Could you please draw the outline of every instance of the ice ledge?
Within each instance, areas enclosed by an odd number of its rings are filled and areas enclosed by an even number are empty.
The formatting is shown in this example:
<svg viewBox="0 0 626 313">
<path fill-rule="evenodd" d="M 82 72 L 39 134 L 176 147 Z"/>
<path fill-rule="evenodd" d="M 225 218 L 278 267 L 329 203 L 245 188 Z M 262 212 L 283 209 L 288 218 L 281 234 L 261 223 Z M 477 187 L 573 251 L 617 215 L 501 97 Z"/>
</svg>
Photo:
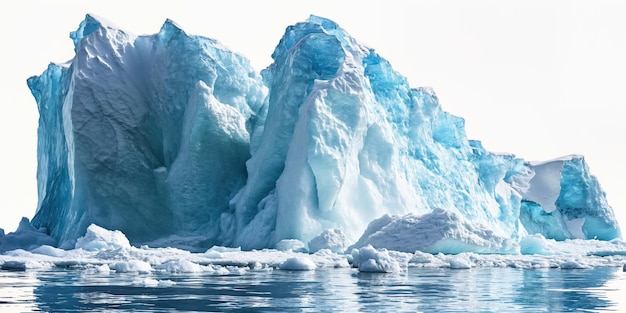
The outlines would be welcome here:
<svg viewBox="0 0 626 313">
<path fill-rule="evenodd" d="M 548 160 L 540 161 L 529 161 L 528 163 L 533 166 L 538 166 L 550 163 L 557 162 L 564 162 L 574 160 L 581 159 L 585 160 L 583 155 L 575 154 L 568 154 L 570 155 L 565 155 L 560 157 Z"/>
</svg>

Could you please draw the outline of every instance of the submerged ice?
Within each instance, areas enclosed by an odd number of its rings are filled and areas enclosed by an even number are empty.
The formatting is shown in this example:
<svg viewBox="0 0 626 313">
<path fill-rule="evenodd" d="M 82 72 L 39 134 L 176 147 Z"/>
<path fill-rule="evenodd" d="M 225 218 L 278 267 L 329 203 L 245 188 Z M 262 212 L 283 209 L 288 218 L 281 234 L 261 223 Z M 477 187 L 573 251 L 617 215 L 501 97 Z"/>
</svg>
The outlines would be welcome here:
<svg viewBox="0 0 626 313">
<path fill-rule="evenodd" d="M 621 236 L 618 224 L 600 186 L 581 156 L 571 156 L 543 163 L 530 163 L 511 155 L 489 153 L 479 141 L 467 139 L 463 119 L 444 111 L 431 88 L 411 88 L 406 79 L 392 68 L 389 62 L 328 19 L 313 16 L 288 28 L 272 55 L 273 63 L 259 73 L 253 69 L 247 59 L 212 39 L 188 34 L 169 19 L 155 35 L 134 36 L 104 20 L 89 14 L 72 35 L 76 55 L 66 64 L 52 64 L 40 75 L 27 80 L 40 112 L 38 135 L 38 208 L 31 225 L 62 248 L 73 249 L 96 226 L 123 232 L 133 246 L 174 246 L 202 252 L 213 246 L 232 246 L 248 250 L 303 243 L 301 251 L 345 251 L 351 244 L 364 271 L 392 271 L 402 267 L 390 261 L 386 250 L 438 252 L 520 253 L 520 240 L 537 233 L 543 240 L 588 239 L 612 240 Z M 306 259 L 290 258 L 281 263 L 283 268 L 310 269 L 316 266 Z"/>
</svg>

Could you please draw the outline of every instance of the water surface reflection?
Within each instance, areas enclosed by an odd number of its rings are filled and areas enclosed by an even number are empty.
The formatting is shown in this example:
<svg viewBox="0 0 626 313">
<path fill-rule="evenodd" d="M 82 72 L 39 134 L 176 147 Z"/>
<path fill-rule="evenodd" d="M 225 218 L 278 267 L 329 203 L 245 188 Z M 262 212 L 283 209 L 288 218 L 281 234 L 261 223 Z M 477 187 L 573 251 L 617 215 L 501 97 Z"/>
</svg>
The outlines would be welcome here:
<svg viewBox="0 0 626 313">
<path fill-rule="evenodd" d="M 626 274 L 619 268 L 604 268 L 569 270 L 550 269 L 530 270 L 507 268 L 477 268 L 466 270 L 411 268 L 405 274 L 382 274 L 360 273 L 353 269 L 320 269 L 308 272 L 268 271 L 249 271 L 242 275 L 216 276 L 160 273 L 146 274 L 112 273 L 101 274 L 69 269 L 61 270 L 14 272 L 0 271 L 0 312 L 30 312 L 34 311 L 55 312 L 128 312 L 192 312 L 221 311 L 244 312 L 459 312 L 505 312 L 624 311 L 625 307 L 621 298 L 626 289 Z"/>
</svg>

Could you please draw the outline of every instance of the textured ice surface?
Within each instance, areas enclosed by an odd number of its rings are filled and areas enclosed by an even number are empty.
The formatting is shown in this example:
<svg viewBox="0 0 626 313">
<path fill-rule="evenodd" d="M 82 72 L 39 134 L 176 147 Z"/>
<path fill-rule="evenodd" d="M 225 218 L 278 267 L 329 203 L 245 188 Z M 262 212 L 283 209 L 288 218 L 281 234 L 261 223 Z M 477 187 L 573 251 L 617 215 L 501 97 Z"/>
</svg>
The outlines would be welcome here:
<svg viewBox="0 0 626 313">
<path fill-rule="evenodd" d="M 385 273 L 396 273 L 407 269 L 410 254 L 395 253 L 394 251 L 389 251 L 385 249 L 376 249 L 370 245 L 368 245 L 358 249 L 353 249 L 351 254 L 353 266 L 357 267 L 362 272 Z"/>
<path fill-rule="evenodd" d="M 77 240 L 75 247 L 77 249 L 83 249 L 89 251 L 111 249 L 130 248 L 130 243 L 124 234 L 119 231 L 110 231 L 93 224 L 88 227 L 85 235 Z"/>
<path fill-rule="evenodd" d="M 313 253 L 323 249 L 327 249 L 331 251 L 336 253 L 340 253 L 344 252 L 349 244 L 345 235 L 340 229 L 329 229 L 326 230 L 316 237 L 310 240 L 308 243 L 309 250 Z"/>
<path fill-rule="evenodd" d="M 103 23 L 89 14 L 72 36 L 77 53 L 68 65 L 51 64 L 41 76 L 29 78 L 28 83 L 39 105 L 40 117 L 38 152 L 39 159 L 38 174 L 39 204 L 33 224 L 47 227 L 52 236 L 63 242 L 75 240 L 91 224 L 121 230 L 135 243 L 158 239 L 170 235 L 204 234 L 207 248 L 217 241 L 220 234 L 221 214 L 229 210 L 228 200 L 246 181 L 245 161 L 249 158 L 249 131 L 257 127 L 257 113 L 263 105 L 267 91 L 259 75 L 251 68 L 247 59 L 227 49 L 215 40 L 186 34 L 171 21 L 166 21 L 158 34 L 138 37 Z"/>
<path fill-rule="evenodd" d="M 22 218 L 16 231 L 5 235 L 3 231 L 0 234 L 0 253 L 11 250 L 18 249 L 22 249 L 31 250 L 43 245 L 52 246 L 57 246 L 57 241 L 46 233 L 45 229 L 36 229 L 32 226 L 27 218 Z"/>
<path fill-rule="evenodd" d="M 487 152 L 478 141 L 466 139 L 463 119 L 445 112 L 431 88 L 410 88 L 406 79 L 392 68 L 389 62 L 328 19 L 312 16 L 307 21 L 289 26 L 272 55 L 274 62 L 260 73 L 252 69 L 247 59 L 210 38 L 190 35 L 169 19 L 155 35 L 136 36 L 90 14 L 71 35 L 77 54 L 66 64 L 52 64 L 40 75 L 27 80 L 40 112 L 38 135 L 38 208 L 31 224 L 47 233 L 63 248 L 72 248 L 91 224 L 125 233 L 132 245 L 173 246 L 201 252 L 215 245 L 241 247 L 245 250 L 275 247 L 293 240 L 309 244 L 310 251 L 337 251 L 358 240 L 370 222 L 382 216 L 405 216 L 380 226 L 390 232 L 366 234 L 372 244 L 394 244 L 387 236 L 436 230 L 437 240 L 403 238 L 392 248 L 404 251 L 415 249 L 456 253 L 466 251 L 505 253 L 529 232 L 556 239 L 579 238 L 614 239 L 621 234 L 601 189 L 582 158 L 572 158 L 555 165 L 532 165 L 514 156 Z M 367 269 L 387 269 L 383 252 L 363 264 Z M 427 221 L 441 214 L 446 216 L 444 225 L 429 225 Z M 412 226 L 399 232 L 404 224 Z"/>
<path fill-rule="evenodd" d="M 513 254 L 519 254 L 519 248 L 516 241 L 495 235 L 487 226 L 468 222 L 458 213 L 435 208 L 432 212 L 419 216 L 409 214 L 400 217 L 386 215 L 371 222 L 362 236 L 352 247 L 358 248 L 367 246 L 411 253 L 418 251 L 433 253 L 459 254 L 463 252 Z"/>
<path fill-rule="evenodd" d="M 609 240 L 620 237 L 620 231 L 613 211 L 607 202 L 605 194 L 596 178 L 591 174 L 583 157 L 578 155 L 572 155 L 549 161 L 533 163 L 530 166 L 536 174 L 530 182 L 530 188 L 523 195 L 522 208 L 520 218 L 529 233 L 538 233 L 550 238 L 559 240 L 568 239 L 592 239 Z"/>
</svg>

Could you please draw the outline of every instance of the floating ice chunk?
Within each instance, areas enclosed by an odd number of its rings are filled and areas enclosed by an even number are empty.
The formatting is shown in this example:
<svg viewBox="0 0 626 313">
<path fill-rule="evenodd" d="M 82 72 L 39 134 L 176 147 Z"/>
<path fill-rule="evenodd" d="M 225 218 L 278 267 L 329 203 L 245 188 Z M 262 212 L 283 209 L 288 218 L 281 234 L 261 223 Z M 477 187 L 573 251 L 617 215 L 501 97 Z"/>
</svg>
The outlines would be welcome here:
<svg viewBox="0 0 626 313">
<path fill-rule="evenodd" d="M 223 276 L 230 275 L 231 273 L 227 268 L 222 266 L 217 266 L 219 267 L 216 267 L 212 274 L 218 276 Z"/>
<path fill-rule="evenodd" d="M 199 273 L 204 271 L 203 266 L 192 262 L 188 260 L 172 260 L 164 263 L 156 267 L 157 270 L 161 270 L 166 272 L 175 273 Z"/>
<path fill-rule="evenodd" d="M 133 281 L 133 285 L 135 286 L 144 287 L 170 287 L 176 284 L 176 283 L 170 280 L 159 280 L 151 278 L 141 278 Z"/>
<path fill-rule="evenodd" d="M 108 273 L 112 270 L 110 268 L 107 264 L 103 264 L 95 267 L 95 271 L 99 273 Z"/>
<path fill-rule="evenodd" d="M 359 249 L 353 249 L 352 253 L 353 265 L 357 266 L 360 272 L 396 273 L 401 271 L 407 268 L 408 264 L 406 260 L 401 265 L 401 261 L 391 256 L 388 250 L 384 249 L 376 249 L 370 245 L 364 247 Z"/>
<path fill-rule="evenodd" d="M 563 262 L 558 266 L 562 269 L 585 269 L 589 268 L 589 266 L 584 264 L 582 264 L 574 260 L 571 260 Z"/>
<path fill-rule="evenodd" d="M 296 239 L 284 239 L 280 241 L 275 245 L 275 249 L 280 250 L 278 251 L 295 252 L 308 252 L 308 251 L 305 244 L 301 241 Z"/>
<path fill-rule="evenodd" d="M 315 270 L 317 266 L 312 260 L 307 257 L 296 256 L 289 258 L 279 265 L 280 270 L 300 271 L 306 271 Z"/>
<path fill-rule="evenodd" d="M 416 251 L 413 255 L 410 261 L 410 263 L 415 263 L 417 264 L 422 263 L 432 263 L 435 258 L 432 254 L 419 251 Z"/>
<path fill-rule="evenodd" d="M 7 261 L 3 263 L 0 269 L 4 270 L 15 271 L 24 271 L 27 269 L 26 264 L 26 262 L 22 261 Z"/>
<path fill-rule="evenodd" d="M 312 256 L 317 258 L 318 262 L 321 260 L 322 266 L 327 266 L 331 265 L 335 268 L 339 268 L 350 267 L 350 264 L 348 259 L 349 255 L 347 256 L 343 254 L 339 254 L 335 253 L 328 249 L 321 249 L 314 253 Z"/>
<path fill-rule="evenodd" d="M 108 250 L 121 249 L 119 248 L 127 249 L 131 247 L 129 241 L 123 233 L 117 230 L 113 231 L 108 230 L 94 224 L 91 224 L 87 229 L 86 234 L 82 237 L 78 238 L 75 245 L 75 249 L 81 249 L 89 251 Z"/>
<path fill-rule="evenodd" d="M 314 253 L 322 249 L 327 249 L 333 252 L 338 253 L 343 253 L 347 247 L 348 243 L 346 235 L 339 229 L 327 229 L 319 235 L 311 240 L 310 240 L 308 244 L 310 252 Z"/>
<path fill-rule="evenodd" d="M 149 273 L 153 270 L 150 264 L 146 262 L 139 260 L 135 259 L 123 262 L 118 262 L 111 265 L 110 268 L 115 271 L 124 273 L 129 272 L 145 273 Z"/>
<path fill-rule="evenodd" d="M 158 280 L 151 278 L 141 278 L 133 281 L 133 285 L 135 286 L 146 287 L 157 287 L 158 285 Z"/>
<path fill-rule="evenodd" d="M 449 262 L 450 262 L 450 268 L 453 269 L 471 269 L 472 267 L 472 263 L 468 255 L 464 254 L 460 254 L 451 258 Z"/>
<path fill-rule="evenodd" d="M 176 285 L 176 282 L 169 280 L 159 280 L 158 287 L 170 287 Z"/>
<path fill-rule="evenodd" d="M 90 275 L 99 274 L 103 275 L 106 274 L 110 274 L 112 270 L 111 269 L 108 264 L 104 263 L 106 264 L 87 264 L 84 268 L 85 273 Z"/>
<path fill-rule="evenodd" d="M 17 271 L 21 271 L 37 269 L 42 270 L 53 268 L 53 264 L 42 260 L 32 259 L 32 253 L 30 258 L 22 258 L 11 260 L 4 261 L 0 266 L 1 271 L 2 270 Z"/>
<path fill-rule="evenodd" d="M 439 258 L 432 254 L 419 251 L 416 251 L 413 255 L 409 261 L 409 263 L 416 266 L 429 267 L 443 267 L 445 263 L 441 258 Z"/>
<path fill-rule="evenodd" d="M 554 252 L 550 248 L 549 242 L 555 242 L 554 240 L 550 240 L 546 239 L 540 234 L 525 236 L 520 242 L 520 250 L 522 254 L 529 255 L 533 254 L 544 255 L 550 255 Z"/>
</svg>

